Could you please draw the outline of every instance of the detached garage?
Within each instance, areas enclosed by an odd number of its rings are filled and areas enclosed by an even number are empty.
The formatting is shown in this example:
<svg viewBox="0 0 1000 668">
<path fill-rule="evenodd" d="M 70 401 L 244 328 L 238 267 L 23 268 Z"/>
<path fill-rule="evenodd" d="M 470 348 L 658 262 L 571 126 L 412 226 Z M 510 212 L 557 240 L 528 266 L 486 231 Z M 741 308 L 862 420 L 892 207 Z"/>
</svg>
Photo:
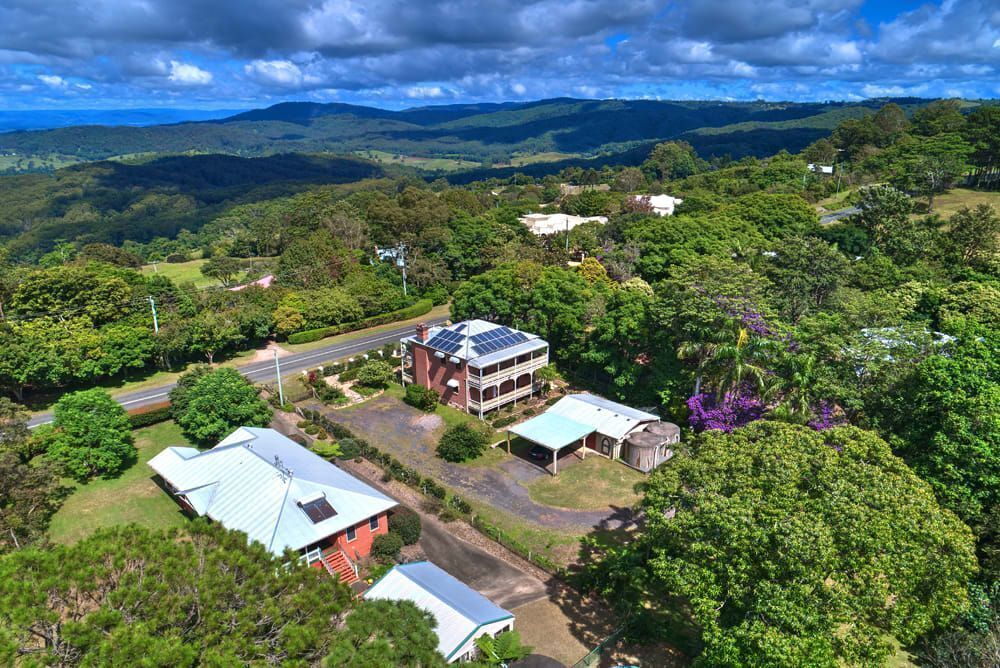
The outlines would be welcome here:
<svg viewBox="0 0 1000 668">
<path fill-rule="evenodd" d="M 510 452 L 510 433 L 550 450 L 553 458 L 553 474 L 557 474 L 557 459 L 559 450 L 579 443 L 581 455 L 584 459 L 588 451 L 612 459 L 617 459 L 632 467 L 644 472 L 649 471 L 673 456 L 672 446 L 679 442 L 680 431 L 676 424 L 661 422 L 659 416 L 586 393 L 564 396 L 544 413 L 508 429 L 507 448 Z"/>
</svg>

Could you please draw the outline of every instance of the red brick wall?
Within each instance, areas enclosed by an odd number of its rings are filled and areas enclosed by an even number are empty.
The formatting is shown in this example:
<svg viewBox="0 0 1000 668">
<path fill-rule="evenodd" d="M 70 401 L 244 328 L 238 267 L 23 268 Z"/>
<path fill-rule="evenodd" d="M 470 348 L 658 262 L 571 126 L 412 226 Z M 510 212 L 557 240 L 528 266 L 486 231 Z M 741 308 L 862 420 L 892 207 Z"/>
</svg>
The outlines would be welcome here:
<svg viewBox="0 0 1000 668">
<path fill-rule="evenodd" d="M 356 536 L 351 542 L 347 540 L 346 531 L 336 535 L 336 543 L 350 558 L 367 557 L 370 553 L 373 540 L 375 536 L 388 533 L 388 518 L 386 513 L 381 513 L 379 517 L 379 527 L 373 531 L 369 529 L 369 523 L 367 519 L 355 526 Z"/>
<path fill-rule="evenodd" d="M 463 361 L 459 367 L 449 361 L 447 357 L 440 359 L 434 355 L 434 351 L 415 343 L 411 346 L 414 363 L 413 378 L 416 383 L 435 390 L 440 394 L 443 402 L 449 404 L 453 403 L 463 408 L 467 407 L 466 396 L 466 382 L 467 366 Z M 455 379 L 459 381 L 459 387 L 455 389 L 447 387 L 447 380 Z"/>
</svg>

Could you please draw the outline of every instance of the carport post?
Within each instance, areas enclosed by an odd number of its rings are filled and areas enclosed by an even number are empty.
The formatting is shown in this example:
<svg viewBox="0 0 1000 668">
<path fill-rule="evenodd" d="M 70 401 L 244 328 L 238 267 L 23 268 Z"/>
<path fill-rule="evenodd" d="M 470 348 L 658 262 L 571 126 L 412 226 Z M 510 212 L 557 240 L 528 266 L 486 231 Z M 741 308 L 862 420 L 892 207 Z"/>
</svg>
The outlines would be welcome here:
<svg viewBox="0 0 1000 668">
<path fill-rule="evenodd" d="M 553 449 L 553 475 L 557 475 L 558 472 L 557 467 L 557 455 L 558 451 L 557 449 Z"/>
<path fill-rule="evenodd" d="M 509 455 L 511 453 L 510 436 L 510 431 L 508 430 L 507 429 L 506 433 L 507 451 Z"/>
<path fill-rule="evenodd" d="M 586 440 L 587 436 L 584 436 L 581 442 L 582 442 L 582 455 L 581 460 L 585 460 L 586 451 L 587 447 L 586 444 Z"/>
</svg>

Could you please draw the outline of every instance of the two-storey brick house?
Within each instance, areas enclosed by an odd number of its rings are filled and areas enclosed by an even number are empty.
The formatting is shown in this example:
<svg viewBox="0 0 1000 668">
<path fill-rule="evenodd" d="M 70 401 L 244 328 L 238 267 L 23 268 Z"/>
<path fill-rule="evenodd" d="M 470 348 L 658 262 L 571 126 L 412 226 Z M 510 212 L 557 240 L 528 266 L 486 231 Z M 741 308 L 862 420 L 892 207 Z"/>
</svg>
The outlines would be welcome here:
<svg viewBox="0 0 1000 668">
<path fill-rule="evenodd" d="M 429 327 L 420 323 L 413 335 L 401 339 L 402 365 L 402 379 L 404 383 L 416 383 L 438 391 L 443 402 L 479 416 L 513 402 L 527 398 L 537 391 L 536 373 L 549 362 L 549 347 L 547 342 L 536 335 L 482 320 L 469 320 L 442 327 Z"/>
</svg>

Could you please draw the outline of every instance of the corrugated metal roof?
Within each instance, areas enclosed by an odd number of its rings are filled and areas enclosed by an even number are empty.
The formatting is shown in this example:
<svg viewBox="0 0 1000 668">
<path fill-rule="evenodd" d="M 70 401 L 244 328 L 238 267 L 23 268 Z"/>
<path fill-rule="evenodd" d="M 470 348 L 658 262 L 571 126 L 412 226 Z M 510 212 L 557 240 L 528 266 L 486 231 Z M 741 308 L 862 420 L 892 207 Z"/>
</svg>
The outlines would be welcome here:
<svg viewBox="0 0 1000 668">
<path fill-rule="evenodd" d="M 552 450 L 557 450 L 579 441 L 594 431 L 594 427 L 551 412 L 546 412 L 522 423 L 509 428 L 510 432 Z"/>
<path fill-rule="evenodd" d="M 298 550 L 398 505 L 395 501 L 274 430 L 243 427 L 238 429 L 212 449 L 202 452 L 192 448 L 172 447 L 163 451 L 150 460 L 149 466 L 187 498 L 196 511 L 231 529 L 245 532 L 250 540 L 260 542 L 273 554 L 280 554 L 287 548 Z M 314 524 L 296 502 L 301 498 L 323 493 L 337 515 Z"/>
<path fill-rule="evenodd" d="M 576 422 L 588 425 L 595 431 L 619 440 L 640 424 L 659 420 L 658 416 L 586 393 L 567 395 L 549 408 L 546 412 L 568 418 Z"/>
<path fill-rule="evenodd" d="M 431 613 L 437 622 L 436 633 L 439 639 L 438 649 L 449 661 L 452 656 L 480 626 L 513 617 L 512 613 L 498 606 L 481 594 L 466 585 L 431 562 L 415 562 L 409 564 L 397 565 L 364 593 L 364 598 L 380 600 L 409 600 L 422 609 Z"/>
</svg>

